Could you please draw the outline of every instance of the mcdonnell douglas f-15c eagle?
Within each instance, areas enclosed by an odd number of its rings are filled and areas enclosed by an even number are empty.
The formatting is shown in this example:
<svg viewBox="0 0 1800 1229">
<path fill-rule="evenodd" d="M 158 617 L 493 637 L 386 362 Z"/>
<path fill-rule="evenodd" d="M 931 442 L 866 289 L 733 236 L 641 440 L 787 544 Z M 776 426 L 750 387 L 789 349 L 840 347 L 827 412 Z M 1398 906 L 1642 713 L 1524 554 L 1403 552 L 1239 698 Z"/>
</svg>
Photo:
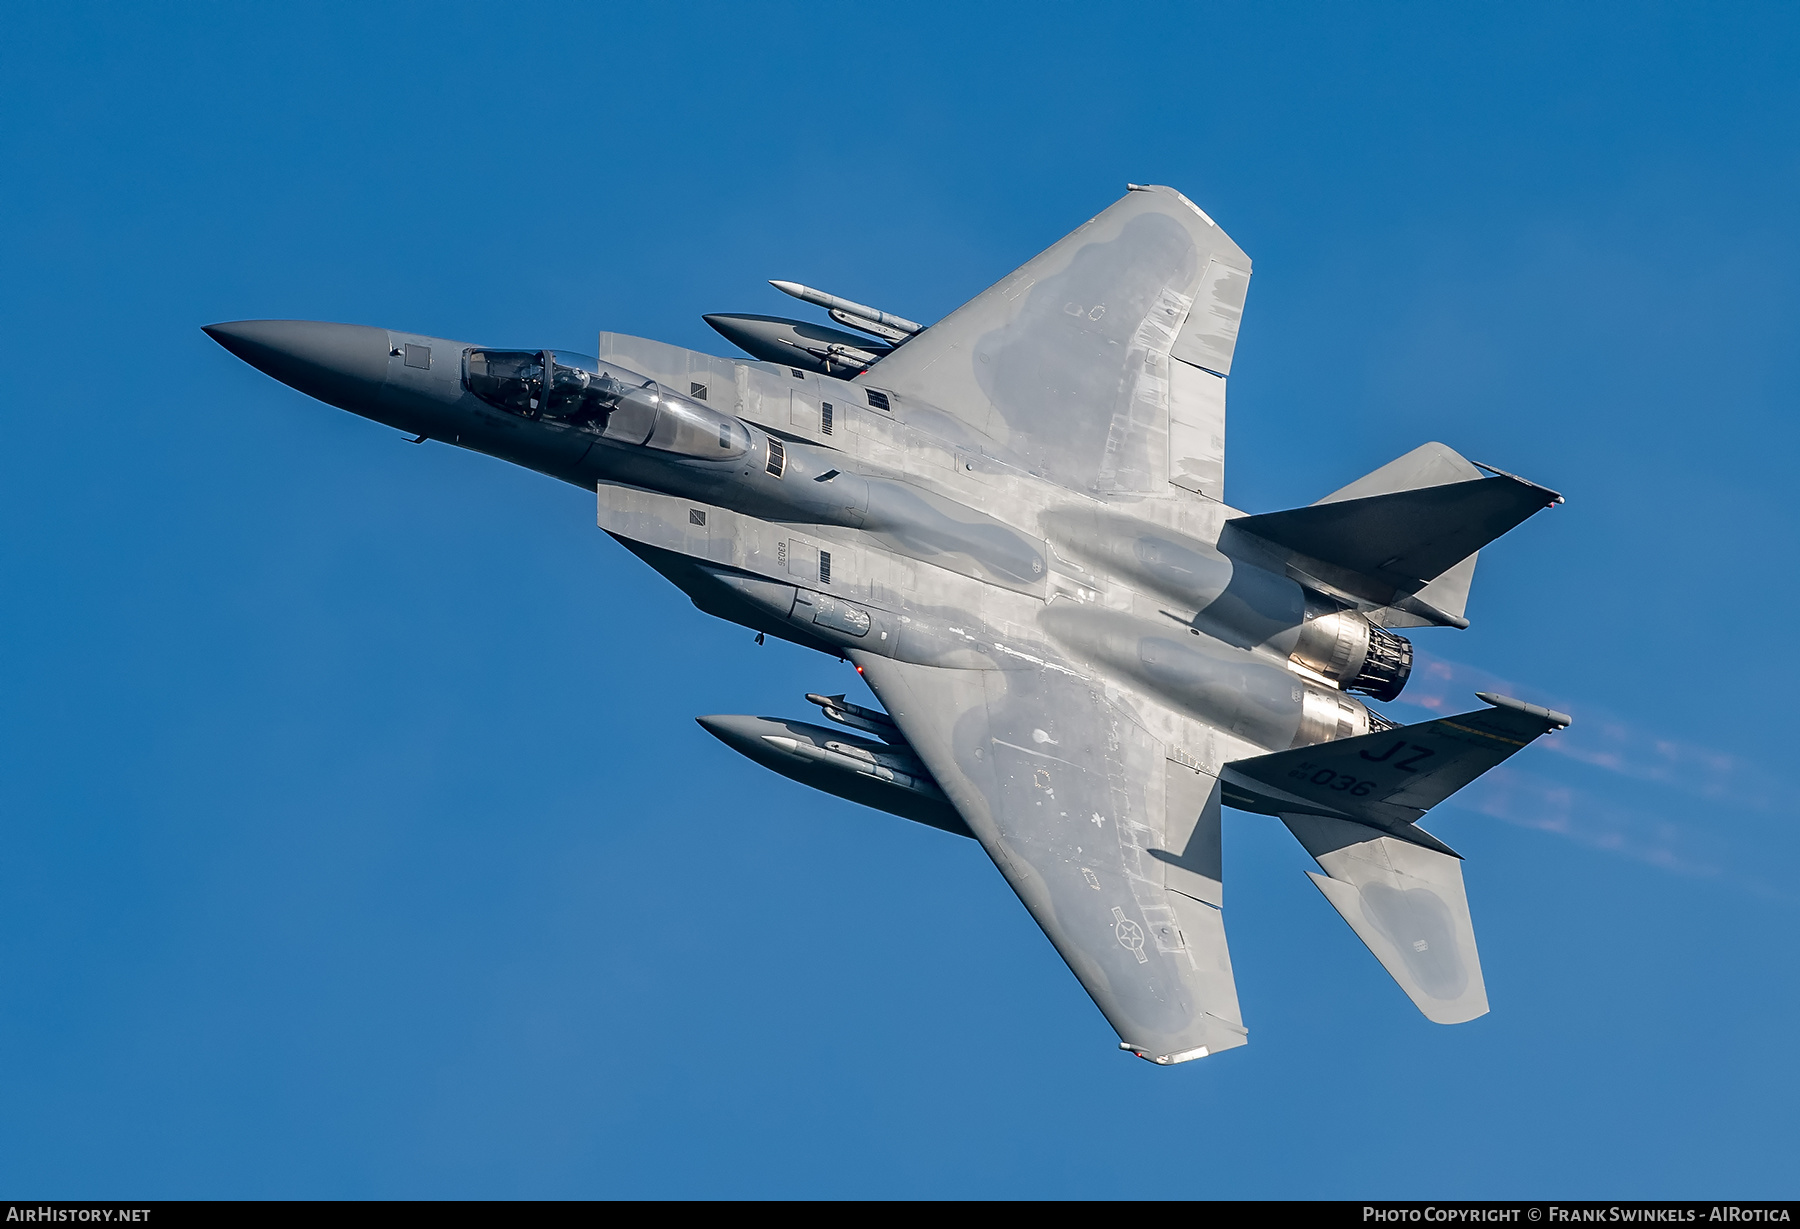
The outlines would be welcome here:
<svg viewBox="0 0 1800 1229">
<path fill-rule="evenodd" d="M 1221 807 L 1278 816 L 1325 872 L 1310 877 L 1419 1009 L 1440 1024 L 1467 1021 L 1489 1010 L 1458 855 L 1417 823 L 1428 809 L 1570 717 L 1495 694 L 1472 712 L 1399 727 L 1352 696 L 1394 699 L 1408 680 L 1413 647 L 1391 628 L 1461 626 L 1478 550 L 1561 496 L 1430 442 L 1306 507 L 1249 516 L 1223 504 L 1224 398 L 1252 262 L 1209 216 L 1172 188 L 1134 185 L 1120 201 L 931 327 L 790 283 L 774 283 L 852 331 L 766 316 L 708 316 L 709 324 L 761 361 L 719 358 L 631 336 L 600 333 L 596 355 L 491 347 L 371 327 L 274 319 L 214 325 L 205 332 L 243 360 L 310 396 L 413 434 L 490 454 L 597 492 L 598 525 L 713 615 L 855 663 L 882 709 L 809 695 L 838 729 L 786 719 L 714 715 L 699 722 L 726 744 L 797 782 L 979 841 L 1131 1052 L 1162 1065 L 1183 1062 L 1246 1043 L 1222 918 Z"/>
</svg>

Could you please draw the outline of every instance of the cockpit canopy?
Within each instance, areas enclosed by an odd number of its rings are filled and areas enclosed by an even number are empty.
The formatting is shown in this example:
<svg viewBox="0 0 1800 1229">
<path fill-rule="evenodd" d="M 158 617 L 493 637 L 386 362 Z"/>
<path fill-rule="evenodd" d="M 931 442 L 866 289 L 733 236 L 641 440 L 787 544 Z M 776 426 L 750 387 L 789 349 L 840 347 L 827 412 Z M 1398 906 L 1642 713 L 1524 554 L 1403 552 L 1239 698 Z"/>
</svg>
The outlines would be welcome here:
<svg viewBox="0 0 1800 1229">
<path fill-rule="evenodd" d="M 465 383 L 470 392 L 494 407 L 527 419 L 567 423 L 616 441 L 700 459 L 731 460 L 746 454 L 752 442 L 747 429 L 736 419 L 673 392 L 651 380 L 591 357 L 564 351 L 510 351 L 471 349 L 465 355 Z"/>
</svg>

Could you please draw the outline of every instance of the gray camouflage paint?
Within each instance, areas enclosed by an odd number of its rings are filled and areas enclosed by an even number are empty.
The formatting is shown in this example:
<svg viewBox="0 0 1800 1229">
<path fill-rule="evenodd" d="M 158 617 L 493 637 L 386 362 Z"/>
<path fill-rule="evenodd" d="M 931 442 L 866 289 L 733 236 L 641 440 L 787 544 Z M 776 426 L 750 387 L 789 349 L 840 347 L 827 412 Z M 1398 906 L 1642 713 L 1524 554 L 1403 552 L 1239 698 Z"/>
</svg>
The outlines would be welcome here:
<svg viewBox="0 0 1800 1229">
<path fill-rule="evenodd" d="M 1312 785 L 1254 767 L 1322 741 L 1384 737 L 1363 704 L 1289 660 L 1309 618 L 1306 584 L 1382 616 L 1438 578 L 1391 567 L 1346 568 L 1323 506 L 1268 517 L 1266 534 L 1231 529 L 1242 516 L 1222 503 L 1223 397 L 1251 262 L 1209 218 L 1171 188 L 1139 188 L 941 322 L 905 339 L 854 381 L 791 365 L 724 359 L 606 332 L 593 359 L 561 356 L 572 379 L 634 390 L 602 418 L 556 420 L 550 401 L 516 413 L 478 397 L 464 382 L 470 344 L 389 330 L 295 321 L 247 321 L 207 329 L 228 350 L 305 393 L 413 434 L 497 456 L 597 493 L 597 523 L 714 615 L 855 662 L 898 727 L 895 747 L 780 718 L 712 717 L 702 723 L 727 743 L 795 779 L 979 840 L 1130 1050 L 1167 1064 L 1245 1043 L 1222 921 L 1221 801 L 1281 814 L 1329 875 L 1320 888 L 1433 1020 L 1486 1010 L 1456 859 L 1412 823 L 1424 809 L 1400 800 L 1350 816 Z M 1541 487 L 1481 472 L 1434 444 L 1333 496 L 1359 517 L 1349 548 L 1390 553 L 1366 534 L 1397 536 L 1406 558 L 1471 568 L 1473 550 L 1543 503 Z M 1425 543 L 1392 494 L 1456 486 L 1480 504 L 1481 524 Z M 1451 523 L 1468 501 L 1441 492 L 1406 496 Z M 1444 607 L 1459 615 L 1468 587 L 1451 576 Z"/>
</svg>

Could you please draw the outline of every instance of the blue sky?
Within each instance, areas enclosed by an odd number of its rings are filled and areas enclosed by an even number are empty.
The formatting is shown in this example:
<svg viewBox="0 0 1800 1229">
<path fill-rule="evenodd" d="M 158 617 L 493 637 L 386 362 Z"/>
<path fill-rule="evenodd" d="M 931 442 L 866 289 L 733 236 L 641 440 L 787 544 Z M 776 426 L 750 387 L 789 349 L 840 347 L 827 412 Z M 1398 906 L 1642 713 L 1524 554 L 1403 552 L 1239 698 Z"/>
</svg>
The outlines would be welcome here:
<svg viewBox="0 0 1800 1229">
<path fill-rule="evenodd" d="M 1795 389 L 1800 378 L 1800 15 L 1777 5 L 480 6 L 10 6 L 0 69 L 0 316 L 8 343 L 0 499 L 0 1186 L 11 1196 L 1780 1196 L 1795 1190 L 1800 913 L 1794 820 Z M 1482 556 L 1468 632 L 1420 632 L 1421 674 L 1393 715 L 1416 719 L 1496 680 L 1577 720 L 1438 812 L 1433 827 L 1462 852 L 1494 1011 L 1455 1029 L 1425 1023 L 1303 877 L 1310 860 L 1273 820 L 1227 815 L 1228 923 L 1251 1046 L 1171 1071 L 1130 1060 L 978 848 L 781 781 L 711 741 L 690 719 L 706 711 L 805 715 L 802 693 L 856 688 L 850 669 L 708 619 L 597 531 L 582 492 L 311 403 L 223 354 L 199 324 L 278 315 L 371 323 L 496 344 L 587 348 L 602 327 L 720 352 L 702 312 L 787 310 L 765 278 L 791 278 L 934 320 L 1118 197 L 1127 181 L 1172 183 L 1205 207 L 1257 261 L 1231 388 L 1228 497 L 1252 512 L 1303 504 L 1430 438 L 1568 495 Z"/>
</svg>

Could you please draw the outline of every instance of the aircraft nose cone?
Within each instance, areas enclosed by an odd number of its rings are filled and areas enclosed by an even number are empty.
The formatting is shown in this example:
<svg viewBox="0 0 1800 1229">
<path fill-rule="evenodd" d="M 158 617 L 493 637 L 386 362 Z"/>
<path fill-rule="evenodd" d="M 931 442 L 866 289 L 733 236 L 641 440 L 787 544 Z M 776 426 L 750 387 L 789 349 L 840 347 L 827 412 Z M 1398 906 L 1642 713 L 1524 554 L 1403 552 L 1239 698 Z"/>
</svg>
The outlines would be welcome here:
<svg viewBox="0 0 1800 1229">
<path fill-rule="evenodd" d="M 386 329 L 355 325 L 295 320 L 250 320 L 203 326 L 206 334 L 240 359 L 299 391 L 339 407 L 355 411 L 365 409 L 378 397 L 387 379 L 390 339 Z"/>
</svg>

